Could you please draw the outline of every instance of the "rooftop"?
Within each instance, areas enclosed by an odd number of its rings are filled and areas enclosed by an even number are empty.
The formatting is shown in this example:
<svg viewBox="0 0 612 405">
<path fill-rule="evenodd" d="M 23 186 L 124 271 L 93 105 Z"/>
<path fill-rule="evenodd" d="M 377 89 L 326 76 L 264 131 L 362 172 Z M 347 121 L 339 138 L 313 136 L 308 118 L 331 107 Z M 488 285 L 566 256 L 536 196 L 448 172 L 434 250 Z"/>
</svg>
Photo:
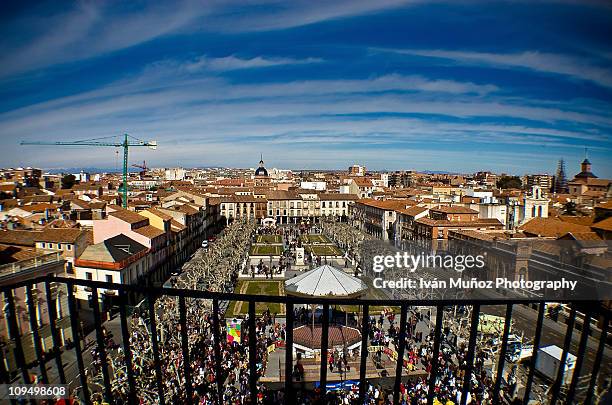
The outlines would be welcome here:
<svg viewBox="0 0 612 405">
<path fill-rule="evenodd" d="M 545 237 L 560 237 L 570 232 L 573 233 L 579 233 L 590 232 L 591 230 L 589 226 L 587 226 L 565 221 L 555 218 L 542 218 L 538 217 L 530 220 L 518 228 L 527 234 Z"/>
<path fill-rule="evenodd" d="M 431 209 L 430 211 L 440 212 L 448 214 L 478 214 L 478 211 L 465 207 L 456 205 L 450 206 L 441 205 L 439 206 Z"/>
<path fill-rule="evenodd" d="M 135 224 L 143 221 L 147 221 L 149 220 L 138 213 L 114 206 L 112 208 L 116 210 L 108 213 L 109 215 L 117 218 L 123 221 L 131 224 Z"/>
<path fill-rule="evenodd" d="M 133 256 L 146 251 L 147 247 L 135 241 L 123 234 L 119 234 L 102 242 L 88 246 L 80 257 L 79 260 L 113 263 L 121 262 L 128 259 Z"/>
</svg>

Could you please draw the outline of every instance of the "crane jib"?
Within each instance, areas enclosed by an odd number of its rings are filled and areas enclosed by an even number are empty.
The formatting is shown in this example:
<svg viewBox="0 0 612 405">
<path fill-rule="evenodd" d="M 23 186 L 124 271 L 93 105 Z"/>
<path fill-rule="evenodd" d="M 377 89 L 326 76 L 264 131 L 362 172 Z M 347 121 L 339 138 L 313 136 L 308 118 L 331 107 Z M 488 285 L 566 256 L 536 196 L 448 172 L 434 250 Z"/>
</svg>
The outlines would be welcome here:
<svg viewBox="0 0 612 405">
<path fill-rule="evenodd" d="M 122 147 L 124 150 L 123 174 L 122 195 L 123 193 L 122 203 L 123 207 L 127 209 L 128 197 L 128 189 L 127 185 L 128 171 L 128 152 L 130 147 L 148 147 L 153 150 L 156 150 L 157 146 L 157 141 L 143 141 L 124 133 L 124 138 L 122 142 L 106 142 L 93 139 L 89 140 L 75 141 L 50 141 L 45 142 L 27 141 L 21 141 L 19 145 L 62 146 L 88 146 L 111 147 Z M 138 140 L 138 142 L 130 142 L 128 138 L 133 138 Z M 109 137 L 99 139 L 108 139 Z"/>
</svg>

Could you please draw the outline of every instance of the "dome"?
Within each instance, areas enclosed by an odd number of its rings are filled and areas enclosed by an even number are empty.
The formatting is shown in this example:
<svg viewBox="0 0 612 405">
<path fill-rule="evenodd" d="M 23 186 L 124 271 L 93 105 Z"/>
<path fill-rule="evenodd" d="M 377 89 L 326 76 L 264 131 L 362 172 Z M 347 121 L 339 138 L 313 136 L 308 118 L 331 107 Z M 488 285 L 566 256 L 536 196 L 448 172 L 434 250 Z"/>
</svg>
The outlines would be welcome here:
<svg viewBox="0 0 612 405">
<path fill-rule="evenodd" d="M 286 293 L 291 295 L 314 296 L 355 297 L 363 294 L 367 290 L 367 286 L 363 281 L 344 272 L 330 265 L 323 265 L 319 267 L 301 274 L 285 281 L 285 289 Z"/>
<path fill-rule="evenodd" d="M 259 163 L 259 167 L 257 168 L 255 172 L 255 176 L 262 176 L 266 177 L 268 176 L 268 172 L 264 165 L 263 157 L 262 157 Z"/>
<path fill-rule="evenodd" d="M 258 167 L 255 172 L 255 176 L 268 176 L 268 174 L 267 170 L 263 167 Z"/>
</svg>

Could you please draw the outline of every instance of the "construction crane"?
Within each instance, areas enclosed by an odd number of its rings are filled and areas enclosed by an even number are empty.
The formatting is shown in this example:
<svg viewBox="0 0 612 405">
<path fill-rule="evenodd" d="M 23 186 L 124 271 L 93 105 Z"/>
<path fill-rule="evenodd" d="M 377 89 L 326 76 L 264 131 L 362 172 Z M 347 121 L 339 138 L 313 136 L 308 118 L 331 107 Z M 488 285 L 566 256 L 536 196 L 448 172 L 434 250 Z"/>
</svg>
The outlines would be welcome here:
<svg viewBox="0 0 612 405">
<path fill-rule="evenodd" d="M 143 160 L 143 164 L 142 165 L 134 164 L 130 165 L 133 167 L 142 169 L 139 174 L 141 179 L 145 177 L 147 170 L 150 168 L 146 166 L 146 161 Z"/>
<path fill-rule="evenodd" d="M 37 145 L 60 146 L 90 146 L 113 147 L 122 147 L 124 152 L 123 157 L 123 189 L 121 190 L 123 194 L 122 204 L 124 208 L 127 208 L 128 196 L 128 189 L 127 185 L 128 177 L 128 151 L 130 147 L 148 147 L 154 150 L 157 148 L 157 141 L 144 141 L 124 133 L 124 137 L 123 141 L 116 141 L 117 136 L 92 139 L 88 140 L 72 141 L 38 142 L 30 142 L 22 141 L 20 145 Z M 115 141 L 109 140 L 111 138 L 115 138 Z"/>
</svg>

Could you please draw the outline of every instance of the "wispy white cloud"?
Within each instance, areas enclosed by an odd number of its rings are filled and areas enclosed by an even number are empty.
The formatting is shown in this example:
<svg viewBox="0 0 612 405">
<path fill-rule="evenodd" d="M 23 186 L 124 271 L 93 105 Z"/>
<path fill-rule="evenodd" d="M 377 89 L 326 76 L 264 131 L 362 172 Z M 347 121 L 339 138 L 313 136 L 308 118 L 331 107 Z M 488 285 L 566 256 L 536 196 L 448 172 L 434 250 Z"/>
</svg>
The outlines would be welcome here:
<svg viewBox="0 0 612 405">
<path fill-rule="evenodd" d="M 67 62 L 82 60 L 133 46 L 180 30 L 211 10 L 211 6 L 191 0 L 182 0 L 169 3 L 154 3 L 141 9 L 126 7 L 113 7 L 112 3 L 96 2 L 76 2 L 74 8 L 66 12 L 43 18 L 33 18 L 29 16 L 25 22 L 39 25 L 30 29 L 40 33 L 23 41 L 18 41 L 10 52 L 5 52 L 0 61 L 0 78 Z"/>
<path fill-rule="evenodd" d="M 41 118 L 47 113 L 55 114 L 65 109 L 73 109 L 77 115 L 87 114 L 86 107 L 94 105 L 120 105 L 122 100 L 139 96 L 145 104 L 166 105 L 171 101 L 176 103 L 211 102 L 243 102 L 244 100 L 265 99 L 273 101 L 279 98 L 292 97 L 291 103 L 306 97 L 316 97 L 324 95 L 337 97 L 343 95 L 359 94 L 363 95 L 388 92 L 407 92 L 434 95 L 438 94 L 467 95 L 483 96 L 500 90 L 496 85 L 440 79 L 433 79 L 415 75 L 406 76 L 397 74 L 392 74 L 364 79 L 347 80 L 341 79 L 317 80 L 300 80 L 251 84 L 234 84 L 221 77 L 210 76 L 209 71 L 190 71 L 184 67 L 192 61 L 163 60 L 147 65 L 139 75 L 133 75 L 92 91 L 84 92 L 35 104 L 0 114 L 0 121 L 7 121 L 21 117 L 26 121 L 33 116 Z M 263 55 L 244 60 L 277 60 Z M 314 58 L 290 60 L 305 63 Z M 139 103 L 135 101 L 128 110 L 138 107 Z M 290 58 L 283 58 L 287 63 Z M 145 100 L 151 96 L 150 102 Z"/>
<path fill-rule="evenodd" d="M 373 49 L 379 51 L 384 51 L 402 54 L 441 59 L 460 64 L 482 66 L 484 65 L 508 69 L 525 69 L 538 72 L 557 74 L 566 76 L 576 79 L 588 81 L 606 87 L 612 87 L 612 70 L 609 65 L 605 66 L 597 64 L 591 59 L 574 56 L 534 51 L 527 51 L 516 53 L 495 53 L 464 51 L 429 49 Z"/>
<path fill-rule="evenodd" d="M 317 131 L 340 134 L 350 143 L 353 135 L 366 136 L 378 133 L 393 134 L 388 136 L 389 141 L 432 138 L 442 142 L 444 134 L 448 142 L 456 142 L 462 134 L 468 134 L 473 142 L 483 139 L 495 140 L 497 135 L 511 135 L 513 144 L 522 136 L 543 142 L 553 139 L 570 139 L 593 142 L 610 142 L 609 130 L 612 126 L 612 120 L 605 110 L 584 112 L 572 105 L 539 104 L 535 101 L 519 104 L 494 94 L 479 95 L 470 83 L 450 82 L 443 85 L 432 79 L 393 75 L 361 80 L 326 80 L 240 85 L 235 85 L 223 79 L 202 79 L 196 84 L 189 78 L 180 78 L 174 81 L 164 76 L 165 87 L 150 89 L 151 77 L 160 78 L 157 72 L 140 80 L 115 84 L 105 89 L 51 101 L 9 112 L 0 115 L 0 133 L 16 138 L 40 139 L 41 135 L 60 137 L 93 137 L 127 130 L 159 135 L 167 141 L 178 138 L 208 140 L 220 137 L 236 142 L 242 139 L 255 139 L 297 132 L 307 136 Z M 484 120 L 479 123 L 444 123 L 444 119 L 431 120 L 387 115 L 421 115 Z M 558 122 L 571 122 L 573 129 L 561 129 L 554 126 Z M 589 129 L 594 124 L 603 126 L 607 132 L 602 133 Z M 510 123 L 517 120 L 534 122 L 530 125 Z"/>
<path fill-rule="evenodd" d="M 216 58 L 203 55 L 193 60 L 182 63 L 180 67 L 191 73 L 204 70 L 217 71 L 224 71 L 244 69 L 255 68 L 260 68 L 276 66 L 319 63 L 324 61 L 319 58 L 313 58 L 299 59 L 283 57 L 272 57 L 258 56 L 250 58 L 241 58 L 234 55 Z"/>
<path fill-rule="evenodd" d="M 332 2 L 298 0 L 289 2 L 266 0 L 256 4 L 246 0 L 214 1 L 179 0 L 147 3 L 75 2 L 73 8 L 58 14 L 24 17 L 19 21 L 11 22 L 10 27 L 0 28 L 0 35 L 12 38 L 13 43 L 2 41 L 4 49 L 0 58 L 0 77 L 8 77 L 60 64 L 88 59 L 131 47 L 165 36 L 201 31 L 224 32 L 247 32 L 290 28 L 340 18 L 375 12 L 415 2 L 404 0 L 384 0 L 373 2 L 366 0 L 340 0 Z M 230 56 L 224 60 L 200 61 L 213 69 L 232 69 L 244 67 L 269 66 L 276 61 L 255 59 L 247 61 Z M 28 33 L 36 32 L 33 36 L 20 39 L 12 32 L 5 31 L 19 29 L 19 25 L 28 27 Z"/>
<path fill-rule="evenodd" d="M 375 13 L 408 5 L 423 3 L 423 0 L 337 0 L 333 1 L 317 0 L 296 0 L 290 1 L 268 0 L 255 4 L 249 1 L 240 1 L 235 2 L 241 5 L 243 12 L 227 14 L 221 13 L 214 15 L 214 19 L 207 20 L 202 29 L 212 29 L 225 32 L 239 32 L 277 30 L 303 26 L 309 24 L 361 15 L 370 15 Z"/>
</svg>

